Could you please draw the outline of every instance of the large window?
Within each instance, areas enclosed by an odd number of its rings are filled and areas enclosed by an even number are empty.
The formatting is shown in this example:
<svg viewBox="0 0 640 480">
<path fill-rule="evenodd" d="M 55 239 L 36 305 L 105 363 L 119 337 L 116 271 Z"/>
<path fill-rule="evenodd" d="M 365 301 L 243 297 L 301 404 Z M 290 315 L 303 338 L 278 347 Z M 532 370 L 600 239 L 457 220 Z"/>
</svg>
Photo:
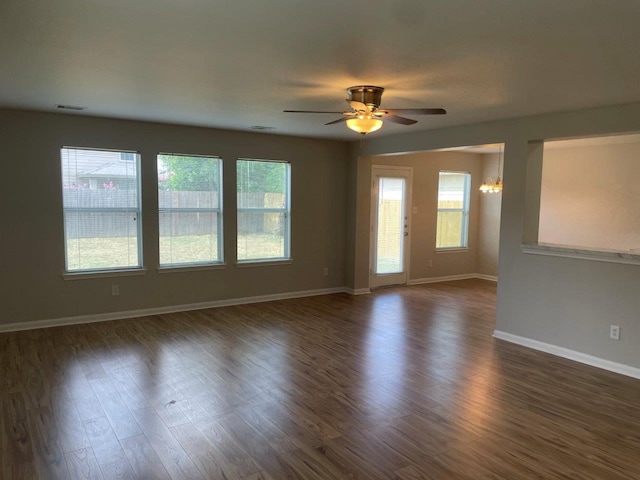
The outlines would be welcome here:
<svg viewBox="0 0 640 480">
<path fill-rule="evenodd" d="M 172 266 L 196 264 L 222 263 L 222 170 L 222 160 L 216 157 L 189 156 L 170 154 L 161 154 L 157 156 L 158 176 L 159 232 L 159 257 L 161 266 Z"/>
<path fill-rule="evenodd" d="M 65 147 L 61 151 L 62 183 L 64 219 L 66 272 L 96 271 L 135 268 L 140 268 L 142 264 L 141 247 L 141 234 L 139 157 L 138 153 Z M 125 162 L 121 161 L 124 152 L 134 160 Z"/>
<path fill-rule="evenodd" d="M 469 198 L 471 177 L 469 173 L 441 171 L 439 175 L 436 249 L 466 248 L 468 244 Z"/>
<path fill-rule="evenodd" d="M 241 159 L 237 161 L 237 258 L 239 262 L 290 259 L 290 164 L 283 162 Z"/>
</svg>

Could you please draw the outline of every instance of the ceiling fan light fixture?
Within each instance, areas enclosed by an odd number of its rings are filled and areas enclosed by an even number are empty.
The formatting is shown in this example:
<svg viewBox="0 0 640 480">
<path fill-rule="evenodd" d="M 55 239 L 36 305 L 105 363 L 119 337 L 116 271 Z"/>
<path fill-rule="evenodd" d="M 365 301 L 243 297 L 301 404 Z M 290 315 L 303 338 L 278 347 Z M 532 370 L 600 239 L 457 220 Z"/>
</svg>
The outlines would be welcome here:
<svg viewBox="0 0 640 480">
<path fill-rule="evenodd" d="M 360 86 L 355 86 L 347 88 L 347 92 L 349 96 L 349 100 L 360 102 L 366 105 L 371 109 L 376 109 L 380 106 L 382 94 L 384 91 L 383 87 L 368 85 L 362 85 Z"/>
<path fill-rule="evenodd" d="M 373 118 L 369 116 L 358 116 L 358 117 L 347 119 L 346 122 L 348 128 L 358 133 L 365 135 L 374 132 L 378 130 L 382 127 L 383 123 L 382 119 L 377 118 Z"/>
<path fill-rule="evenodd" d="M 414 108 L 392 109 L 380 109 L 381 98 L 385 88 L 369 85 L 348 87 L 347 92 L 349 96 L 346 100 L 349 105 L 350 110 L 339 112 L 335 111 L 301 110 L 284 110 L 285 113 L 308 113 L 331 114 L 342 114 L 341 118 L 325 123 L 325 125 L 332 125 L 344 122 L 350 130 L 360 133 L 363 141 L 365 135 L 379 130 L 383 125 L 382 117 L 393 123 L 407 126 L 415 124 L 417 121 L 401 115 L 439 115 L 446 114 L 446 110 L 439 108 Z"/>
</svg>

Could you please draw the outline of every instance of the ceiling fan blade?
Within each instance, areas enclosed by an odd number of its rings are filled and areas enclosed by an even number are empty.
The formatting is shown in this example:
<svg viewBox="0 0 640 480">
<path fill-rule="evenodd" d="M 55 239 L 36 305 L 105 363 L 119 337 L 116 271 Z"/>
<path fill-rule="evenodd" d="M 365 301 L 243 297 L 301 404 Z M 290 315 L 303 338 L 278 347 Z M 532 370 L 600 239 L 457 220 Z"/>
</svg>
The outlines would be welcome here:
<svg viewBox="0 0 640 480">
<path fill-rule="evenodd" d="M 412 119 L 411 119 L 395 115 L 388 115 L 383 118 L 393 123 L 396 123 L 404 125 L 412 125 L 418 122 L 417 121 Z"/>
<path fill-rule="evenodd" d="M 297 110 L 285 110 L 282 112 L 287 113 L 318 113 L 337 114 L 341 114 L 344 112 L 336 111 L 317 111 Z"/>
<path fill-rule="evenodd" d="M 367 105 L 362 102 L 357 101 L 348 99 L 346 101 L 350 104 L 351 108 L 356 111 L 361 111 L 368 112 L 371 110 L 370 109 Z"/>
<path fill-rule="evenodd" d="M 446 110 L 439 108 L 420 108 L 416 109 L 382 109 L 378 110 L 390 115 L 400 114 L 409 115 L 436 115 L 447 114 Z"/>
<path fill-rule="evenodd" d="M 336 120 L 326 123 L 324 124 L 326 125 L 330 125 L 340 123 L 345 121 L 348 120 L 348 117 L 343 117 Z"/>
</svg>

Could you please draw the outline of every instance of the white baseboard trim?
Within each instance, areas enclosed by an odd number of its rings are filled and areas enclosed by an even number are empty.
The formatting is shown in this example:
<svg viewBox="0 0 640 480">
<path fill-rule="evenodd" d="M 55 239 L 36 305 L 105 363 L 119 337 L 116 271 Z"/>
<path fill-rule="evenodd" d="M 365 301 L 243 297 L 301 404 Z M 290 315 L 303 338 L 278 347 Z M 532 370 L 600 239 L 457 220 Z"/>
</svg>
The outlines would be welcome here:
<svg viewBox="0 0 640 480">
<path fill-rule="evenodd" d="M 343 291 L 350 294 L 355 296 L 362 295 L 367 295 L 371 294 L 371 289 L 369 288 L 361 288 L 357 289 L 345 288 Z"/>
<path fill-rule="evenodd" d="M 124 311 L 50 319 L 0 325 L 0 333 L 79 324 L 92 323 L 162 314 L 205 309 L 227 306 L 265 302 L 279 300 L 325 295 L 337 293 L 352 293 L 343 287 L 311 290 L 247 297 L 220 300 L 214 301 L 135 310 Z"/>
<path fill-rule="evenodd" d="M 422 284 L 437 283 L 449 281 L 470 279 L 475 278 L 475 274 L 461 274 L 459 275 L 454 275 L 438 277 L 422 278 L 416 279 L 412 279 L 407 282 L 407 285 L 417 285 Z"/>
<path fill-rule="evenodd" d="M 498 281 L 498 277 L 496 276 L 481 274 L 475 274 L 475 278 L 481 279 L 489 281 L 496 282 Z"/>
<path fill-rule="evenodd" d="M 409 280 L 406 285 L 414 285 L 445 282 L 451 281 L 471 279 L 475 278 L 497 282 L 498 280 L 497 276 L 491 276 L 482 274 L 475 273 L 463 274 L 446 276 L 415 279 Z"/>
<path fill-rule="evenodd" d="M 493 337 L 499 339 L 564 358 L 634 378 L 640 379 L 640 368 L 635 367 L 607 360 L 587 354 L 539 341 L 498 330 L 494 330 Z"/>
<path fill-rule="evenodd" d="M 99 314 L 84 315 L 6 324 L 0 324 L 0 333 L 54 327 L 68 325 L 91 323 L 139 317 L 228 306 L 272 301 L 305 297 L 325 295 L 337 293 L 346 293 L 354 296 L 371 294 L 371 288 L 362 288 L 354 289 L 346 287 L 336 287 L 332 288 L 321 289 L 248 297 L 244 297 L 206 302 L 124 311 L 110 312 Z M 476 278 L 482 278 L 475 274 L 465 274 L 449 276 L 410 280 L 407 285 L 413 285 Z"/>
</svg>

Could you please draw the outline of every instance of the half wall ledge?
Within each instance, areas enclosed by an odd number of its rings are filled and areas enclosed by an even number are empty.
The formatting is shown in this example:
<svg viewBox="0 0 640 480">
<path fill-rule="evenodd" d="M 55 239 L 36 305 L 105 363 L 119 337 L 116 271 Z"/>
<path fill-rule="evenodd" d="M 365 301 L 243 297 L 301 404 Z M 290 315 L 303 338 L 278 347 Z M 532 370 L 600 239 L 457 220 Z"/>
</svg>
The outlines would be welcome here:
<svg viewBox="0 0 640 480">
<path fill-rule="evenodd" d="M 611 250 L 592 250 L 581 247 L 562 245 L 539 243 L 533 244 L 521 244 L 522 253 L 529 254 L 561 257 L 604 262 L 636 265 L 640 265 L 640 249 L 635 249 L 627 251 Z"/>
</svg>

